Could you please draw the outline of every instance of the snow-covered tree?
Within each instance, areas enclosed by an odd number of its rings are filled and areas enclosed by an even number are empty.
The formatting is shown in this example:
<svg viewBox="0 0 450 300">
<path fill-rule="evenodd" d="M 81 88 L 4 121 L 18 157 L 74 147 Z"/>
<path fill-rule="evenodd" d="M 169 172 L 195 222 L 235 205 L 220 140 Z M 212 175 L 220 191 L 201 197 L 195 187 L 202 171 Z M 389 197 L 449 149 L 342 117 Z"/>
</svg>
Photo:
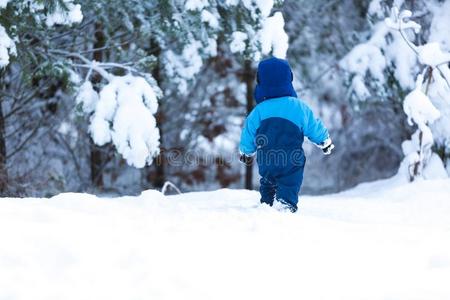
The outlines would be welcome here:
<svg viewBox="0 0 450 300">
<path fill-rule="evenodd" d="M 81 87 L 76 101 L 83 107 L 83 111 L 88 114 L 92 114 L 89 130 L 95 143 L 101 146 L 112 141 L 117 150 L 126 160 L 130 165 L 141 168 L 150 163 L 155 156 L 159 153 L 159 131 L 156 126 L 156 121 L 153 115 L 157 112 L 157 100 L 154 88 L 142 77 L 138 77 L 131 75 L 123 76 L 108 76 L 108 82 L 99 93 L 94 90 L 90 81 L 86 81 Z"/>
<path fill-rule="evenodd" d="M 47 50 L 56 47 L 58 40 L 57 32 L 59 27 L 64 27 L 81 22 L 83 17 L 80 6 L 71 0 L 27 1 L 0 1 L 0 63 L 1 73 L 0 78 L 2 94 L 0 100 L 0 191 L 4 192 L 11 187 L 8 171 L 11 165 L 10 161 L 16 157 L 34 137 L 38 136 L 42 129 L 41 124 L 46 121 L 45 115 L 39 108 L 48 104 L 49 93 L 53 94 L 51 86 L 57 83 L 63 90 L 70 87 L 70 72 L 62 61 L 56 62 Z M 43 88 L 44 82 L 48 89 Z"/>
<path fill-rule="evenodd" d="M 123 10 L 128 24 L 123 24 L 133 29 L 139 25 L 139 30 L 147 30 L 151 32 L 142 32 L 142 36 L 154 41 L 161 51 L 159 58 L 164 66 L 165 76 L 170 79 L 169 86 L 177 87 L 177 92 L 185 95 L 188 91 L 188 83 L 193 81 L 196 75 L 201 69 L 204 60 L 217 55 L 217 38 L 222 37 L 227 38 L 237 32 L 228 29 L 227 26 L 237 30 L 240 25 L 246 31 L 247 36 L 244 50 L 250 49 L 248 53 L 252 53 L 255 58 L 259 58 L 261 52 L 267 54 L 273 50 L 276 55 L 285 56 L 287 48 L 287 36 L 283 29 L 283 19 L 280 13 L 276 13 L 273 17 L 269 16 L 275 1 L 238 2 L 234 1 L 191 1 L 178 1 L 170 5 L 164 1 L 147 4 L 143 1 L 136 5 L 125 6 Z M 132 51 L 145 50 L 141 40 L 131 44 L 135 47 Z M 96 63 L 95 68 L 108 67 L 115 67 L 109 63 Z M 243 15 L 242 24 L 234 24 L 237 14 Z M 100 145 L 106 142 L 102 139 L 98 139 L 94 133 L 94 141 Z M 142 124 L 150 124 L 154 123 L 147 120 L 134 119 Z M 142 161 L 151 162 L 151 156 L 138 158 Z M 152 79 L 150 74 L 146 74 L 152 84 L 156 86 L 156 81 Z M 159 152 L 154 149 L 149 149 L 148 153 L 153 155 Z M 117 149 L 123 148 L 112 139 Z M 135 166 L 143 167 L 142 163 L 131 163 Z M 116 128 L 112 117 L 111 129 Z M 128 72 L 132 68 L 122 68 Z M 91 125 L 91 132 L 96 132 Z M 262 29 L 255 31 L 254 27 Z M 132 14 L 136 20 L 131 19 Z M 146 13 L 150 17 L 145 17 Z M 97 120 L 94 116 L 93 121 Z M 155 86 L 151 87 L 156 90 Z"/>
<path fill-rule="evenodd" d="M 221 186 L 242 186 L 244 168 L 233 160 L 242 120 L 254 104 L 252 99 L 256 61 L 270 54 L 283 57 L 287 49 L 289 32 L 289 60 L 293 68 L 296 88 L 299 95 L 311 104 L 331 128 L 332 134 L 340 147 L 331 160 L 312 154 L 304 188 L 309 192 L 342 189 L 363 181 L 391 176 L 403 157 L 401 143 L 414 131 L 407 123 L 403 111 L 403 100 L 415 87 L 416 76 L 423 73 L 422 89 L 428 97 L 441 116 L 433 123 L 427 122 L 435 141 L 431 150 L 445 160 L 446 155 L 440 135 L 435 129 L 445 115 L 433 96 L 434 79 L 428 84 L 429 76 L 398 32 L 389 28 L 380 43 L 374 37 L 366 48 L 372 52 L 365 61 L 370 70 L 364 74 L 345 70 L 345 59 L 338 63 L 354 45 L 366 42 L 379 22 L 384 23 L 386 5 L 393 1 L 260 0 L 147 1 L 143 0 L 122 1 L 118 0 L 28 1 L 1 1 L 0 25 L 1 103 L 3 142 L 0 147 L 11 194 L 51 195 L 61 191 L 105 191 L 113 193 L 138 193 L 141 189 L 162 186 L 166 180 L 172 181 L 183 190 L 214 188 Z M 449 43 L 430 33 L 443 31 L 447 12 L 442 1 L 407 1 L 394 1 L 417 12 L 415 19 L 425 27 L 416 35 L 408 28 L 405 35 L 418 46 L 426 40 L 438 42 L 445 54 Z M 362 82 L 370 96 L 359 98 L 353 86 L 341 83 Z M 366 61 L 379 62 L 373 45 L 380 47 L 386 67 L 372 66 Z M 130 97 L 131 101 L 123 101 L 130 87 L 139 86 Z M 139 111 L 133 119 L 121 118 L 128 111 Z M 173 154 L 188 160 L 173 163 Z M 325 180 L 321 175 L 324 168 L 331 171 Z M 252 182 L 247 168 L 246 182 Z M 396 48 L 406 50 L 397 56 Z M 379 81 L 373 75 L 381 70 Z M 406 77 L 399 69 L 410 71 Z M 351 76 L 340 76 L 342 70 Z M 353 101 L 345 101 L 350 94 Z"/>
<path fill-rule="evenodd" d="M 51 178 L 56 178 L 58 189 L 67 184 L 75 184 L 79 190 L 89 186 L 89 179 L 101 188 L 104 181 L 126 173 L 119 157 L 113 153 L 111 144 L 129 165 L 140 168 L 150 164 L 162 145 L 165 149 L 173 147 L 181 125 L 186 128 L 195 124 L 185 119 L 179 109 L 189 109 L 197 105 L 188 98 L 196 85 L 196 77 L 206 69 L 209 62 L 217 58 L 219 47 L 226 50 L 226 55 L 256 59 L 270 52 L 283 57 L 287 49 L 287 36 L 283 30 L 283 19 L 280 13 L 271 14 L 272 8 L 281 1 L 266 0 L 250 1 L 120 1 L 116 0 L 86 1 L 82 0 L 16 1 L 1 1 L 0 32 L 0 63 L 4 66 L 2 76 L 4 83 L 2 90 L 8 95 L 2 100 L 5 116 L 5 135 L 9 138 L 5 143 L 3 157 L 13 169 L 14 177 L 24 177 L 37 161 L 51 152 L 52 159 L 44 160 Z M 15 152 L 31 159 L 12 160 Z M 122 118 L 132 110 L 135 118 Z M 71 172 L 78 175 L 74 178 L 65 176 Z M 46 109 L 36 109 L 38 101 Z M 166 118 L 174 121 L 162 122 Z M 192 139 L 188 144 L 196 144 Z"/>
<path fill-rule="evenodd" d="M 166 151 L 179 151 L 200 154 L 211 157 L 209 162 L 195 164 L 192 168 L 185 167 L 181 168 L 167 166 L 167 173 L 182 174 L 185 181 L 193 184 L 203 181 L 209 177 L 228 177 L 223 182 L 239 179 L 229 166 L 217 166 L 216 161 L 223 161 L 223 156 L 231 156 L 235 149 L 232 142 L 222 143 L 230 139 L 236 140 L 240 126 L 246 104 L 246 94 L 250 94 L 249 101 L 252 105 L 252 91 L 248 93 L 242 87 L 242 83 L 248 81 L 243 77 L 248 76 L 252 84 L 254 80 L 253 63 L 264 55 L 273 54 L 282 57 L 286 55 L 288 39 L 283 27 L 284 21 L 280 12 L 272 14 L 273 8 L 282 1 L 179 1 L 180 5 L 174 8 L 183 18 L 176 18 L 171 28 L 176 28 L 175 39 L 179 41 L 187 40 L 186 45 L 181 43 L 166 47 L 164 43 L 160 42 L 166 50 L 162 50 L 161 86 L 165 94 L 160 107 L 161 118 L 171 120 L 160 125 L 163 133 L 163 144 Z M 230 176 L 217 174 L 214 169 L 220 173 L 231 172 Z"/>
<path fill-rule="evenodd" d="M 340 61 L 340 66 L 350 74 L 353 94 L 359 101 L 396 99 L 403 102 L 403 108 L 411 125 L 415 124 L 418 128 L 412 138 L 404 143 L 402 148 L 406 157 L 401 167 L 411 180 L 417 177 L 433 178 L 447 176 L 444 166 L 449 164 L 450 116 L 450 101 L 449 38 L 443 25 L 449 22 L 450 1 L 428 1 L 423 3 L 422 12 L 427 11 L 432 15 L 428 36 L 421 35 L 421 26 L 412 19 L 412 13 L 407 10 L 399 13 L 397 8 L 392 9 L 391 18 L 383 19 L 384 7 L 382 1 L 372 1 L 369 8 L 369 12 L 380 20 L 374 24 L 372 34 L 368 41 L 354 47 L 350 53 Z M 429 40 L 421 45 L 415 45 L 416 41 Z M 396 5 L 402 5 L 402 1 L 397 1 Z"/>
<path fill-rule="evenodd" d="M 404 142 L 402 146 L 406 157 L 403 165 L 407 165 L 410 180 L 420 177 L 429 178 L 438 178 L 447 177 L 444 165 L 440 157 L 431 150 L 434 143 L 433 130 L 443 145 L 445 153 L 449 151 L 446 144 L 450 139 L 450 133 L 449 129 L 450 123 L 450 80 L 450 52 L 443 52 L 438 42 L 431 42 L 418 46 L 408 39 L 404 31 L 408 29 L 414 29 L 417 33 L 422 29 L 420 25 L 409 19 L 412 15 L 411 11 L 406 10 L 399 13 L 398 9 L 393 7 L 391 17 L 384 20 L 390 28 L 399 32 L 408 46 L 414 51 L 423 70 L 417 77 L 415 88 L 405 98 L 403 106 L 410 125 L 416 124 L 418 128 L 410 140 Z M 433 103 L 437 103 L 442 112 L 437 109 Z M 442 116 L 443 122 L 439 123 Z"/>
</svg>

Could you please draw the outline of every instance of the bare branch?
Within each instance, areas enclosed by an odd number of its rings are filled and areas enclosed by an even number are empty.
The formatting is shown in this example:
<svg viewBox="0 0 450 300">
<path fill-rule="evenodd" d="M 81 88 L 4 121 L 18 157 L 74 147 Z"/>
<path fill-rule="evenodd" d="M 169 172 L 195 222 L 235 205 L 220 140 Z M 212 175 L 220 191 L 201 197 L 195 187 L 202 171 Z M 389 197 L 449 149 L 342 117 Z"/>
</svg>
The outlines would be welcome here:
<svg viewBox="0 0 450 300">
<path fill-rule="evenodd" d="M 182 193 L 178 188 L 176 185 L 169 181 L 166 181 L 163 186 L 161 190 L 161 193 L 165 195 L 168 188 L 171 187 L 179 194 L 183 194 Z"/>
</svg>

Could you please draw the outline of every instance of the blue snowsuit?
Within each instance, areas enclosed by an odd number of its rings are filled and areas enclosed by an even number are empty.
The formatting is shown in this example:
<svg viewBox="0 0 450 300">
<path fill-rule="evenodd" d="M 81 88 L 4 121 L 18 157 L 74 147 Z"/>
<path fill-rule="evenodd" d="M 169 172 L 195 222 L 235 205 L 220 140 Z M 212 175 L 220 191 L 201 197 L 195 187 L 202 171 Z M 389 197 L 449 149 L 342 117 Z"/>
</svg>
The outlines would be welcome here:
<svg viewBox="0 0 450 300">
<path fill-rule="evenodd" d="M 270 58 L 260 62 L 257 74 L 257 83 L 254 94 L 257 104 L 246 120 L 242 131 L 239 149 L 241 153 L 250 156 L 257 153 L 257 161 L 261 178 L 260 183 L 261 202 L 272 205 L 275 198 L 289 203 L 296 208 L 298 201 L 298 195 L 302 182 L 305 163 L 306 159 L 302 147 L 305 136 L 314 143 L 319 145 L 329 138 L 329 133 L 320 120 L 315 118 L 310 108 L 298 98 L 292 85 L 293 76 L 288 61 L 276 58 Z"/>
</svg>

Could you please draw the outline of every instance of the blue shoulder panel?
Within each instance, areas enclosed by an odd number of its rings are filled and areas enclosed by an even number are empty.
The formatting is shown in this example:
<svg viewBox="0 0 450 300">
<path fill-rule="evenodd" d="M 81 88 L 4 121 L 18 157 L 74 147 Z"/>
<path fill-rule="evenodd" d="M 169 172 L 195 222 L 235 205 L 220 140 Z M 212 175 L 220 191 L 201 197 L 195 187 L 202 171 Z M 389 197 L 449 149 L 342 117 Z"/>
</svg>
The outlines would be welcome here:
<svg viewBox="0 0 450 300">
<path fill-rule="evenodd" d="M 247 118 L 241 136 L 240 151 L 249 155 L 255 153 L 256 149 L 255 138 L 258 129 L 262 121 L 271 118 L 283 118 L 297 125 L 301 132 L 314 143 L 319 144 L 325 141 L 329 136 L 328 131 L 320 120 L 315 118 L 313 113 L 309 107 L 302 101 L 297 98 L 291 97 L 282 97 L 267 100 L 257 105 Z"/>
</svg>

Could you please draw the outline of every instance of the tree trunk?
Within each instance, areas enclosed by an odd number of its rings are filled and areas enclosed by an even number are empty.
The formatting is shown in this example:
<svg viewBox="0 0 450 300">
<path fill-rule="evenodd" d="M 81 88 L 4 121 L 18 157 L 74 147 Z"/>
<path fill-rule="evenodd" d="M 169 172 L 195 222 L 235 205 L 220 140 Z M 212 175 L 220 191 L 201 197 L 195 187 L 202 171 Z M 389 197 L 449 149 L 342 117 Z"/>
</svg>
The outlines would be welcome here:
<svg viewBox="0 0 450 300">
<path fill-rule="evenodd" d="M 104 187 L 103 176 L 104 159 L 102 151 L 102 148 L 98 146 L 93 142 L 92 138 L 90 138 L 90 159 L 91 181 L 96 188 L 101 189 Z M 103 27 L 101 23 L 95 23 L 95 41 L 93 45 L 94 49 L 99 49 L 105 46 L 106 38 L 103 31 Z M 93 52 L 93 59 L 99 62 L 103 61 L 103 50 L 97 50 Z M 101 81 L 101 76 L 98 74 L 94 74 L 92 78 L 93 83 L 97 83 Z"/>
<path fill-rule="evenodd" d="M 164 148 L 162 147 L 163 143 L 163 132 L 161 129 L 162 125 L 161 127 L 163 117 L 163 113 L 159 112 L 156 116 L 157 126 L 159 128 L 160 132 L 160 140 L 161 150 L 160 154 L 156 157 L 154 161 L 155 171 L 153 176 L 148 176 L 149 180 L 150 178 L 152 183 L 154 187 L 158 188 L 162 188 L 164 184 L 166 181 L 166 170 L 165 166 L 166 162 L 165 157 Z"/>
<path fill-rule="evenodd" d="M 423 170 L 425 166 L 424 163 L 425 163 L 424 158 L 425 155 L 423 151 L 424 146 L 423 143 L 423 131 L 420 131 L 419 136 L 419 149 L 418 153 L 419 157 L 419 161 L 413 164 L 412 169 L 413 169 L 410 175 L 410 182 L 412 182 L 417 178 L 422 176 L 423 174 Z M 428 96 L 429 88 L 432 78 L 433 67 L 428 67 L 426 75 L 426 84 L 424 93 Z"/>
<path fill-rule="evenodd" d="M 8 185 L 8 172 L 6 164 L 7 163 L 6 158 L 7 152 L 6 152 L 5 129 L 5 121 L 3 111 L 3 102 L 1 98 L 0 99 L 0 195 L 3 196 L 7 193 Z M 0 73 L 0 81 L 2 76 L 4 75 L 3 71 L 1 75 Z M 1 89 L 3 89 L 3 84 L 1 84 Z"/>
<path fill-rule="evenodd" d="M 253 100 L 254 78 L 254 74 L 251 61 L 246 59 L 244 67 L 244 81 L 246 85 L 246 107 L 247 115 L 252 111 L 253 107 Z M 251 190 L 253 189 L 253 166 L 246 166 L 245 179 L 245 188 Z"/>
<path fill-rule="evenodd" d="M 146 180 L 154 187 L 158 188 L 162 188 L 166 181 L 166 162 L 164 150 L 164 136 L 163 127 L 165 116 L 162 104 L 160 100 L 158 110 L 156 117 L 157 128 L 159 129 L 160 135 L 160 147 L 161 151 L 159 155 L 154 159 L 153 166 L 147 167 L 145 171 L 146 175 Z M 160 75 L 161 68 L 160 61 L 161 49 L 157 41 L 151 38 L 150 43 L 150 53 L 157 58 L 156 66 L 152 69 L 152 75 L 159 87 L 161 84 L 161 73 Z"/>
</svg>

